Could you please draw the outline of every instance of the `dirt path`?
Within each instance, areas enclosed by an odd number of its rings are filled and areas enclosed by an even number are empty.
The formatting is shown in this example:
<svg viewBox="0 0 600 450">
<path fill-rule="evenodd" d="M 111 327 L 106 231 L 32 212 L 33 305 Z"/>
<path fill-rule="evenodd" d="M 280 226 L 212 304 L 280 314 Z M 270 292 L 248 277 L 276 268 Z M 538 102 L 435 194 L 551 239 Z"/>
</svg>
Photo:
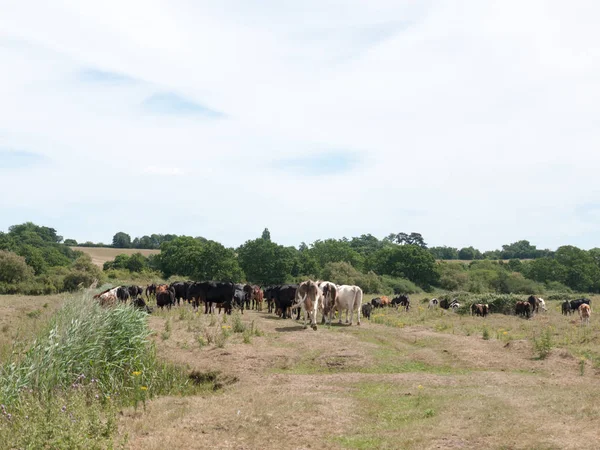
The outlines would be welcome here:
<svg viewBox="0 0 600 450">
<path fill-rule="evenodd" d="M 249 327 L 251 320 L 265 334 L 244 344 L 240 333 L 233 334 L 222 349 L 212 344 L 199 347 L 198 337 L 232 323 L 209 325 L 206 316 L 197 317 L 176 311 L 150 318 L 158 350 L 162 357 L 197 371 L 220 371 L 225 388 L 206 397 L 162 398 L 150 402 L 145 413 L 125 410 L 121 423 L 121 432 L 128 435 L 130 449 L 309 449 L 350 448 L 472 449 L 493 448 L 516 449 L 597 449 L 597 431 L 600 425 L 599 390 L 594 371 L 590 368 L 580 375 L 579 361 L 557 349 L 545 360 L 533 360 L 529 341 L 506 342 L 436 332 L 426 327 L 396 328 L 365 322 L 359 327 L 319 327 L 319 331 L 303 330 L 295 321 L 279 319 L 265 313 L 247 312 L 242 319 Z"/>
</svg>

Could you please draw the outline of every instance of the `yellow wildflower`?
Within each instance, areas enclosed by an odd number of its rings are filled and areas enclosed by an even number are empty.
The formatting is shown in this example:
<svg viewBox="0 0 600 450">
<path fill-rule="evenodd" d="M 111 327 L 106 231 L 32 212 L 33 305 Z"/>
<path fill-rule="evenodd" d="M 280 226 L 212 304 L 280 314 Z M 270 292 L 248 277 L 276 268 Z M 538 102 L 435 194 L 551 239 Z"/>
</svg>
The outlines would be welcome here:
<svg viewBox="0 0 600 450">
<path fill-rule="evenodd" d="M 503 335 L 507 335 L 508 333 L 509 332 L 505 331 L 504 330 Z"/>
<path fill-rule="evenodd" d="M 141 375 L 141 371 L 135 371 L 131 373 L 133 374 L 132 375 L 137 377 L 137 376 Z"/>
<path fill-rule="evenodd" d="M 145 391 L 149 388 L 146 386 L 141 386 L 140 389 L 144 391 Z"/>
<path fill-rule="evenodd" d="M 424 386 L 420 385 L 419 384 L 418 389 L 423 389 L 423 387 Z"/>
</svg>

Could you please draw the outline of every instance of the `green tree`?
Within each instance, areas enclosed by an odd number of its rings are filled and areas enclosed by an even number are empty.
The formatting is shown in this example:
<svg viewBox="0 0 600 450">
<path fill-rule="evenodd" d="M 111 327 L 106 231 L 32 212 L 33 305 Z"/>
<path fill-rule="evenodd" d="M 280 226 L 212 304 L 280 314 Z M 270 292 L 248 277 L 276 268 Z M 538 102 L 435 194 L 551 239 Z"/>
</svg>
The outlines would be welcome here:
<svg viewBox="0 0 600 450">
<path fill-rule="evenodd" d="M 265 228 L 262 233 L 261 239 L 268 241 L 271 241 L 271 237 L 270 232 L 268 229 L 269 228 Z"/>
<path fill-rule="evenodd" d="M 248 281 L 264 285 L 284 283 L 291 272 L 295 262 L 295 256 L 289 249 L 277 244 L 263 238 L 248 241 L 240 247 L 237 251 L 240 266 L 246 275 Z"/>
<path fill-rule="evenodd" d="M 502 246 L 501 259 L 532 259 L 538 257 L 539 253 L 535 245 L 531 245 L 529 241 L 525 240 L 521 240 L 514 243 Z"/>
<path fill-rule="evenodd" d="M 458 253 L 458 259 L 463 260 L 471 260 L 482 259 L 482 255 L 480 251 L 471 246 L 469 247 L 465 247 L 460 249 Z"/>
<path fill-rule="evenodd" d="M 566 276 L 564 284 L 575 290 L 583 292 L 597 292 L 600 287 L 600 269 L 596 264 L 594 259 L 590 253 L 586 251 L 573 246 L 563 246 L 558 248 L 555 254 L 555 259 L 562 265 L 566 267 Z"/>
<path fill-rule="evenodd" d="M 424 239 L 420 233 L 412 232 L 409 234 L 402 232 L 397 234 L 393 237 L 393 241 L 401 245 L 415 245 L 419 246 L 423 248 L 427 248 L 427 244 L 425 243 Z"/>
<path fill-rule="evenodd" d="M 185 276 L 195 280 L 218 280 L 239 282 L 245 277 L 240 267 L 234 251 L 225 247 L 216 241 L 200 241 L 192 237 L 182 236 L 161 244 L 161 254 L 156 257 L 160 269 L 167 278 L 173 275 Z"/>
<path fill-rule="evenodd" d="M 349 246 L 358 253 L 364 257 L 368 257 L 385 246 L 390 244 L 388 241 L 380 240 L 376 237 L 370 234 L 364 234 L 359 237 L 353 237 L 349 242 Z"/>
<path fill-rule="evenodd" d="M 354 267 L 360 270 L 362 267 L 364 259 L 360 254 L 351 248 L 349 242 L 342 240 L 329 239 L 325 240 L 318 240 L 314 242 L 308 250 L 308 254 L 317 262 L 320 271 L 328 262 L 346 262 L 350 264 Z"/>
<path fill-rule="evenodd" d="M 390 275 L 395 277 L 406 278 L 423 287 L 427 287 L 438 284 L 439 279 L 439 274 L 437 270 L 435 259 L 432 254 L 425 249 L 417 245 L 395 245 L 397 246 L 386 247 L 377 252 L 370 261 L 370 264 L 377 274 Z"/>
<path fill-rule="evenodd" d="M 2 250 L 0 250 L 0 282 L 11 283 L 16 283 L 28 280 L 33 277 L 34 272 L 32 268 L 27 265 L 25 258 L 14 253 Z"/>
<path fill-rule="evenodd" d="M 144 271 L 147 267 L 148 263 L 146 258 L 140 253 L 133 253 L 130 257 L 126 265 L 127 269 L 132 272 L 140 272 Z"/>
<path fill-rule="evenodd" d="M 24 243 L 35 244 L 39 242 L 38 239 L 46 243 L 57 244 L 63 241 L 63 237 L 58 235 L 55 229 L 43 226 L 38 226 L 31 222 L 28 222 L 23 224 L 11 226 L 9 229 L 9 234 L 14 237 L 19 241 Z"/>
<path fill-rule="evenodd" d="M 119 232 L 114 235 L 112 242 L 112 246 L 116 248 L 130 248 L 131 246 L 131 237 L 127 234 L 123 232 Z"/>
<path fill-rule="evenodd" d="M 76 240 L 74 239 L 66 239 L 64 242 L 65 245 L 70 246 L 76 246 L 78 245 Z"/>
</svg>

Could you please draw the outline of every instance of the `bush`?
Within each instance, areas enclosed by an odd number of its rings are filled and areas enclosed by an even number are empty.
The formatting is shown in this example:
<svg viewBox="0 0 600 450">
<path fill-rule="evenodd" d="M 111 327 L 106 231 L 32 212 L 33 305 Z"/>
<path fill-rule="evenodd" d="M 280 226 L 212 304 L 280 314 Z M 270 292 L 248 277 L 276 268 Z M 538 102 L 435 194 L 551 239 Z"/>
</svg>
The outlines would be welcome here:
<svg viewBox="0 0 600 450">
<path fill-rule="evenodd" d="M 33 277 L 34 272 L 32 268 L 27 265 L 25 258 L 12 252 L 0 250 L 0 283 L 13 284 L 28 280 Z"/>
</svg>

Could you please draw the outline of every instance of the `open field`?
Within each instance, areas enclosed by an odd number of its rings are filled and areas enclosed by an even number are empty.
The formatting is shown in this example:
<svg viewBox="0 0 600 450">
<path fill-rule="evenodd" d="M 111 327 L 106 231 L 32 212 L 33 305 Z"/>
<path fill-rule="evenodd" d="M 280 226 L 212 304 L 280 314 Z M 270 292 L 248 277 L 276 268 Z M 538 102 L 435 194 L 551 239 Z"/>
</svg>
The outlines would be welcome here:
<svg viewBox="0 0 600 450">
<path fill-rule="evenodd" d="M 113 260 L 117 255 L 122 254 L 130 255 L 136 253 L 140 253 L 145 256 L 148 256 L 152 254 L 159 254 L 161 250 L 133 249 L 122 249 L 106 247 L 70 247 L 74 250 L 78 250 L 90 255 L 94 264 L 102 267 L 105 262 Z"/>
<path fill-rule="evenodd" d="M 429 310 L 413 296 L 414 307 L 408 314 L 390 309 L 376 311 L 370 322 L 364 319 L 361 326 L 319 326 L 318 331 L 304 330 L 293 320 L 282 320 L 265 312 L 246 311 L 243 316 L 214 317 L 193 313 L 188 305 L 153 314 L 148 318 L 160 357 L 200 372 L 218 371 L 220 391 L 192 397 L 162 397 L 149 402 L 145 412 L 125 409 L 119 423 L 119 433 L 127 439 L 127 448 L 149 450 L 166 448 L 291 449 L 319 448 L 388 449 L 597 449 L 597 431 L 600 426 L 600 385 L 595 381 L 600 373 L 600 325 L 594 314 L 589 328 L 578 327 L 578 316 L 561 317 L 558 302 L 548 302 L 549 310 L 529 320 L 496 314 L 483 319 L 440 310 Z M 40 319 L 35 310 L 47 315 L 62 302 L 62 297 L 20 297 L 0 296 L 1 340 L 6 344 L 17 330 Z M 548 357 L 539 358 L 543 335 L 547 336 Z"/>
</svg>

